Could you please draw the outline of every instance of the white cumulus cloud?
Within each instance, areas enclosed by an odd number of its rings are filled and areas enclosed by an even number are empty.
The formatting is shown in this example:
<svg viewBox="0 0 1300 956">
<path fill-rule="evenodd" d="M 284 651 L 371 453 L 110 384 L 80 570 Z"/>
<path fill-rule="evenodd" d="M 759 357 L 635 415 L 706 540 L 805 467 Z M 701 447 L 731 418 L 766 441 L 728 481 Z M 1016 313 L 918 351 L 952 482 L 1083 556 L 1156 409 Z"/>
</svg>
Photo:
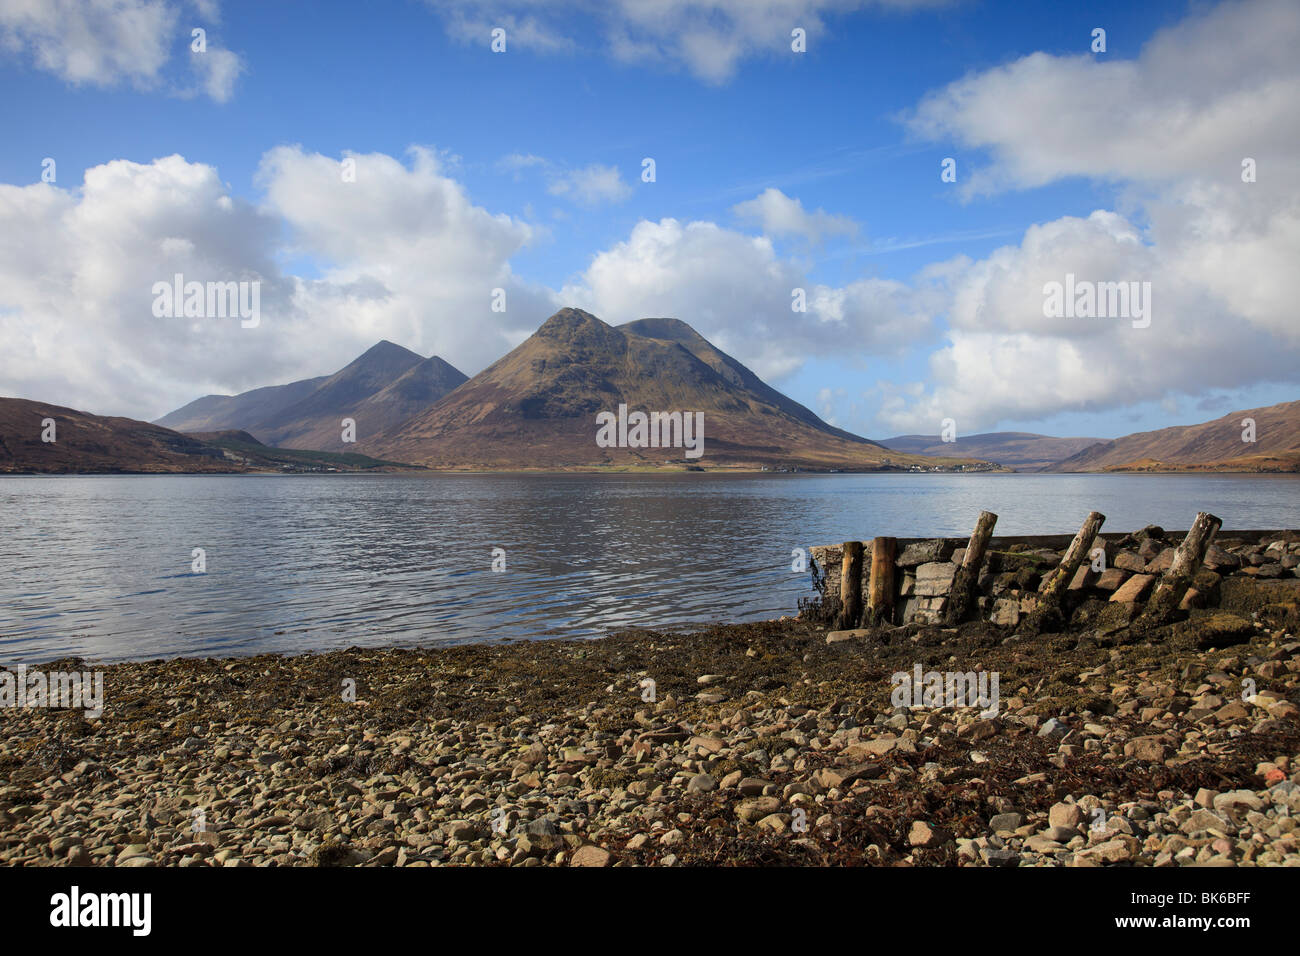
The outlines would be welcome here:
<svg viewBox="0 0 1300 956">
<path fill-rule="evenodd" d="M 805 210 L 800 200 L 788 196 L 779 189 L 769 187 L 756 197 L 736 204 L 732 211 L 742 219 L 758 223 L 765 235 L 775 237 L 796 236 L 804 238 L 813 243 L 819 243 L 829 236 L 839 235 L 850 236 L 858 231 L 857 225 L 848 217 L 830 214 L 821 209 L 811 212 Z"/>
<path fill-rule="evenodd" d="M 942 417 L 954 417 L 965 431 L 990 427 L 1002 419 L 1033 420 L 1072 410 L 1097 411 L 1267 382 L 1295 382 L 1300 356 L 1300 328 L 1289 278 L 1300 255 L 1300 115 L 1292 105 L 1300 99 L 1300 6 L 1262 0 L 1227 4 L 1199 13 L 1155 35 L 1134 61 L 1037 53 L 964 78 L 924 98 L 908 121 L 914 133 L 975 150 L 966 198 L 1081 176 L 1114 185 L 1124 212 L 1101 209 L 1086 217 L 1064 217 L 1028 228 L 1020 243 L 999 249 L 981 261 L 954 260 L 937 269 L 947 293 L 948 344 L 931 355 L 926 383 L 882 383 L 881 422 L 900 430 L 932 430 Z M 1043 315 L 1045 283 L 1064 282 L 1069 273 L 1089 282 L 1150 282 L 1151 327 L 1135 329 L 1126 319 L 1052 319 Z M 1255 161 L 1256 181 L 1243 181 L 1244 159 Z"/>
<path fill-rule="evenodd" d="M 202 394 L 231 392 L 332 372 L 384 337 L 426 354 L 437 353 L 470 374 L 496 359 L 555 307 L 551 292 L 522 283 L 511 271 L 508 259 L 532 238 L 528 225 L 473 205 L 460 185 L 441 171 L 436 153 L 415 149 L 409 166 L 382 154 L 356 155 L 356 182 L 344 182 L 340 160 L 284 146 L 265 155 L 259 174 L 267 199 L 259 206 L 231 197 L 214 167 L 171 155 L 146 164 L 119 160 L 89 169 L 79 191 L 40 183 L 27 186 L 0 185 L 0 392 L 101 412 L 152 419 Z M 156 318 L 152 309 L 154 283 L 171 281 L 177 272 L 188 282 L 259 281 L 262 315 L 256 328 L 242 328 L 239 319 Z M 317 274 L 293 274 L 280 264 L 302 256 L 320 264 Z M 505 292 L 506 312 L 491 311 L 495 289 Z"/>
<path fill-rule="evenodd" d="M 189 47 L 191 24 L 182 22 L 182 12 L 187 6 L 166 0 L 0 0 L 0 54 L 28 63 L 71 84 L 109 87 L 126 82 L 144 90 L 162 86 L 172 51 Z M 243 65 L 239 56 L 210 42 L 204 60 L 193 65 L 200 78 L 199 91 L 222 103 L 229 99 Z M 201 0 L 192 9 L 206 22 L 216 22 L 220 10 L 215 0 Z M 175 89 L 181 96 L 190 93 L 179 84 Z"/>
<path fill-rule="evenodd" d="M 848 341 L 864 352 L 894 352 L 929 335 L 932 325 L 927 310 L 939 302 L 929 288 L 883 279 L 864 279 L 839 287 L 811 282 L 800 264 L 778 256 L 769 237 L 754 237 L 707 221 L 685 222 L 670 217 L 656 222 L 640 220 L 627 239 L 596 255 L 581 276 L 561 290 L 559 300 L 584 307 L 612 324 L 655 315 L 685 320 L 716 345 L 750 365 L 758 375 L 777 379 L 798 369 L 809 356 L 835 354 Z M 806 311 L 794 310 L 801 296 Z"/>
</svg>

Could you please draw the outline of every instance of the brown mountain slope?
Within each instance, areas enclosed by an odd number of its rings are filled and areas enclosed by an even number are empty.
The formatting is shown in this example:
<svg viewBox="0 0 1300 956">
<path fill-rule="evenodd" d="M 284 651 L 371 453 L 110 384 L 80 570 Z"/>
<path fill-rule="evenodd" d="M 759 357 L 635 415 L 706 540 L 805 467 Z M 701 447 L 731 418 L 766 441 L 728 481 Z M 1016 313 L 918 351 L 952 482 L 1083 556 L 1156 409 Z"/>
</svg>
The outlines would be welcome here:
<svg viewBox="0 0 1300 956">
<path fill-rule="evenodd" d="M 684 323 L 665 319 L 644 320 L 616 328 L 581 310 L 566 308 L 555 314 L 519 347 L 407 422 L 380 437 L 368 453 L 434 467 L 465 468 L 580 468 L 598 466 L 662 466 L 666 461 L 687 462 L 684 448 L 603 448 L 597 445 L 597 412 L 617 412 L 620 403 L 644 412 L 702 412 L 704 416 L 704 454 L 691 462 L 706 467 L 723 466 L 874 469 L 935 462 L 898 453 L 829 426 L 808 410 L 764 385 L 753 373 L 709 344 Z"/>
<path fill-rule="evenodd" d="M 796 419 L 815 428 L 854 442 L 862 442 L 867 440 L 825 423 L 810 410 L 762 382 L 754 373 L 730 356 L 717 349 L 685 322 L 672 318 L 648 318 L 625 323 L 617 328 L 637 335 L 666 342 L 677 342 L 714 370 L 729 384 L 745 390 Z M 932 454 L 955 458 L 957 454 L 949 448 Z"/>
<path fill-rule="evenodd" d="M 99 416 L 64 407 L 22 399 L 0 397 L 0 473 L 224 472 L 234 470 L 222 451 L 192 437 L 156 425 L 127 418 Z M 54 442 L 42 442 L 43 420 L 49 418 L 55 420 Z"/>
<path fill-rule="evenodd" d="M 1059 438 L 1031 433 L 1009 432 L 996 432 L 957 437 L 954 442 L 944 443 L 939 436 L 904 435 L 882 441 L 883 445 L 896 451 L 925 455 L 962 455 L 992 462 L 1024 471 L 1040 470 L 1103 441 L 1097 438 Z"/>
<path fill-rule="evenodd" d="M 24 399 L 0 398 L 0 474 L 197 473 L 395 471 L 408 467 L 400 463 L 378 460 L 353 452 L 298 451 L 267 447 L 242 430 L 205 433 L 201 436 L 183 434 L 152 424 L 127 418 L 99 416 L 69 408 Z M 54 442 L 42 441 L 46 419 L 54 419 Z"/>
<path fill-rule="evenodd" d="M 1266 407 L 1233 412 L 1213 421 L 1191 426 L 1181 426 L 1130 435 L 1112 441 L 1099 443 L 1046 469 L 1053 472 L 1111 471 L 1300 471 L 1300 400 Z M 1243 441 L 1243 418 L 1255 421 L 1255 443 Z"/>
</svg>

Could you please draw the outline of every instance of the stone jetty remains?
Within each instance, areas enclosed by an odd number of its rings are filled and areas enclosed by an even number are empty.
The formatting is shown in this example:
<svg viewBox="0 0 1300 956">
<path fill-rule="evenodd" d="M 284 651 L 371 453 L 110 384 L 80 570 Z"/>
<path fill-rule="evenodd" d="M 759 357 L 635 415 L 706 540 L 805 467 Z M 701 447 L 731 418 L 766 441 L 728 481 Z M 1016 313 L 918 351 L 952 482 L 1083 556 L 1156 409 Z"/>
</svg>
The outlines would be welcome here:
<svg viewBox="0 0 1300 956">
<path fill-rule="evenodd" d="M 1198 514 L 1189 531 L 1168 532 L 1155 525 L 1127 534 L 1101 534 L 1105 516 L 1092 511 L 1076 535 L 994 537 L 997 515 L 982 511 L 970 539 L 946 538 L 917 539 L 884 537 L 811 548 L 815 582 L 822 597 L 822 615 L 841 629 L 867 628 L 879 624 L 924 624 L 953 626 L 976 618 L 1009 629 L 1057 630 L 1082 608 L 1116 626 L 1146 629 L 1169 622 L 1179 611 L 1218 606 L 1234 578 L 1292 578 L 1300 568 L 1300 533 L 1276 530 L 1233 531 L 1220 534 L 1221 519 L 1207 513 Z M 1097 609 L 1097 601 L 1111 606 Z"/>
</svg>

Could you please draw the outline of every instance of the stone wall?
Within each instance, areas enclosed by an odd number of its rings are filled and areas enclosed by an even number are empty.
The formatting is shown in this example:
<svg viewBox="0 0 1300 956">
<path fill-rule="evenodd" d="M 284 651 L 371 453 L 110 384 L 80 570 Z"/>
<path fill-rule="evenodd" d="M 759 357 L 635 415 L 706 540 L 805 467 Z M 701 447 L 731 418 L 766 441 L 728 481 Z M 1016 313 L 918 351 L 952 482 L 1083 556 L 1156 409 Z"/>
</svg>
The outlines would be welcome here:
<svg viewBox="0 0 1300 956">
<path fill-rule="evenodd" d="M 1074 535 L 992 537 L 978 578 L 976 603 L 979 618 L 1014 627 L 1037 603 L 1038 588 L 1044 576 L 1059 564 Z M 1069 584 L 1069 592 L 1080 601 L 1088 597 L 1126 603 L 1142 602 L 1170 563 L 1186 531 L 1167 531 L 1151 525 L 1134 534 L 1098 534 L 1092 549 L 1105 548 L 1104 570 L 1095 571 L 1091 561 L 1082 566 Z M 893 623 L 938 623 L 946 610 L 953 579 L 965 555 L 967 538 L 939 538 L 931 539 L 897 539 Z M 1205 558 L 1204 569 L 1217 575 L 1240 574 L 1269 578 L 1300 578 L 1300 532 L 1279 530 L 1257 531 L 1219 531 Z M 818 573 L 825 581 L 824 597 L 838 601 L 844 545 L 815 546 L 809 550 Z M 1200 581 L 1205 590 L 1191 589 L 1184 599 L 1185 606 L 1201 606 L 1214 596 L 1209 593 L 1215 581 Z M 862 593 L 867 594 L 871 571 L 871 541 L 864 542 Z"/>
</svg>

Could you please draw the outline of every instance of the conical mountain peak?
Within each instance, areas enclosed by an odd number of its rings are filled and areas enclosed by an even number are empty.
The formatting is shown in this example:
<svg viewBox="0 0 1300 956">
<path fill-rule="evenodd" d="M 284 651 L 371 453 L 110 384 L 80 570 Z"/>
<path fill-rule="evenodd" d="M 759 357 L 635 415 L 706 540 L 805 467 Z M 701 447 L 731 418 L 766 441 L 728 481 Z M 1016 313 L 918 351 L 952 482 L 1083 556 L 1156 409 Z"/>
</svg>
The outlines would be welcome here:
<svg viewBox="0 0 1300 956">
<path fill-rule="evenodd" d="M 585 310 L 569 307 L 554 313 L 536 332 L 507 355 L 381 439 L 375 453 L 392 459 L 439 467 L 589 467 L 595 465 L 658 465 L 683 459 L 681 448 L 609 448 L 596 444 L 596 415 L 619 410 L 704 415 L 706 462 L 711 454 L 718 464 L 760 464 L 833 467 L 874 467 L 886 452 L 878 445 L 825 424 L 812 412 L 767 386 L 739 362 L 714 347 L 686 322 L 671 318 L 642 319 L 615 328 Z"/>
</svg>

